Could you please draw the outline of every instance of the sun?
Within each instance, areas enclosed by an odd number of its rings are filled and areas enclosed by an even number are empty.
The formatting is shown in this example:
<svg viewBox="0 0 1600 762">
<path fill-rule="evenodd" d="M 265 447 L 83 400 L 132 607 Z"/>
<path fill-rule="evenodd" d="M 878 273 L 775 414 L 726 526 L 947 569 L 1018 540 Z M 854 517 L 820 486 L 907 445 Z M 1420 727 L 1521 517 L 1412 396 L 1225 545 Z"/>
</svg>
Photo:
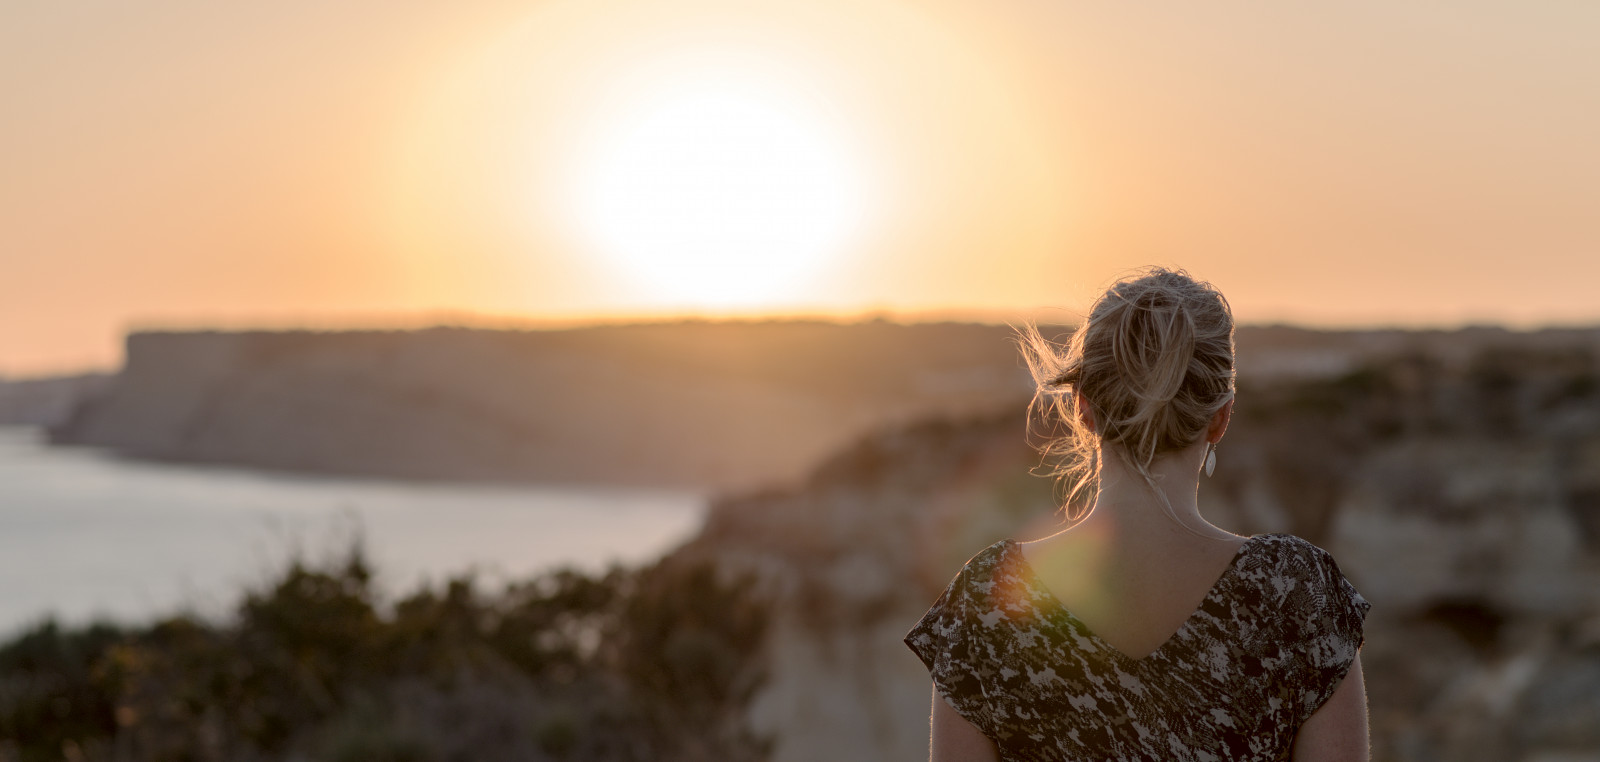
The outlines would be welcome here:
<svg viewBox="0 0 1600 762">
<path fill-rule="evenodd" d="M 785 287 L 817 270 L 840 252 L 858 230 L 866 209 L 864 173 L 824 116 L 802 99 L 785 96 L 781 89 L 748 82 L 712 81 L 661 90 L 614 117 L 580 166 L 575 197 L 577 223 L 600 252 L 660 302 L 711 308 L 759 306 L 781 296 Z"/>
</svg>

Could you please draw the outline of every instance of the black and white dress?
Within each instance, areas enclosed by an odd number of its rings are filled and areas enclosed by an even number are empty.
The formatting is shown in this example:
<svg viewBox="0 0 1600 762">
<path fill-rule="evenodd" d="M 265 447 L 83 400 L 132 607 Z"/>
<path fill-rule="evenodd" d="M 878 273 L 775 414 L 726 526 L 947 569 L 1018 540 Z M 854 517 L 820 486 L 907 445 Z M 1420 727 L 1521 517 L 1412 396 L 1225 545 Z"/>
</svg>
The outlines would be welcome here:
<svg viewBox="0 0 1600 762">
<path fill-rule="evenodd" d="M 1097 637 L 1043 586 L 1014 540 L 1001 540 L 972 557 L 904 640 L 928 668 L 939 694 L 961 715 L 996 743 L 1002 760 L 1288 760 L 1297 729 L 1331 695 L 1356 658 L 1369 603 L 1348 583 L 1327 551 L 1290 534 L 1250 536 L 1189 619 L 1154 652 L 1135 660 Z"/>
</svg>

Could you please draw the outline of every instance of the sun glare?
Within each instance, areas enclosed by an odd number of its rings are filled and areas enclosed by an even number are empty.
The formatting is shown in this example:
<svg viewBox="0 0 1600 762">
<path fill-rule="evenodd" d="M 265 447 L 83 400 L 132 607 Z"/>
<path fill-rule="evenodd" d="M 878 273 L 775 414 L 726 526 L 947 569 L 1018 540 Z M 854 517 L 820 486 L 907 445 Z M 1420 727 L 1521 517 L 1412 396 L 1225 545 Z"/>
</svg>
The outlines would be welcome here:
<svg viewBox="0 0 1600 762">
<path fill-rule="evenodd" d="M 860 169 L 823 120 L 800 100 L 786 100 L 780 91 L 723 83 L 669 91 L 612 122 L 579 172 L 576 217 L 587 236 L 627 274 L 663 300 L 700 307 L 757 306 L 781 295 L 784 286 L 815 271 L 845 246 L 861 222 L 866 201 Z"/>
</svg>

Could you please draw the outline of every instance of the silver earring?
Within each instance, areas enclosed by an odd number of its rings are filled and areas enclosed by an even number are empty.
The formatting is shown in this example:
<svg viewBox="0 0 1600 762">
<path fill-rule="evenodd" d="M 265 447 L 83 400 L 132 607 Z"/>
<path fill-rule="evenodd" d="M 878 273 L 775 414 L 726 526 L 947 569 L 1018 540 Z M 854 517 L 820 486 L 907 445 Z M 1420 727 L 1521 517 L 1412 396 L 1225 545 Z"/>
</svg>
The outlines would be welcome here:
<svg viewBox="0 0 1600 762">
<path fill-rule="evenodd" d="M 1207 477 L 1212 476 L 1216 465 L 1216 443 L 1211 443 L 1205 463 L 1205 473 Z"/>
</svg>

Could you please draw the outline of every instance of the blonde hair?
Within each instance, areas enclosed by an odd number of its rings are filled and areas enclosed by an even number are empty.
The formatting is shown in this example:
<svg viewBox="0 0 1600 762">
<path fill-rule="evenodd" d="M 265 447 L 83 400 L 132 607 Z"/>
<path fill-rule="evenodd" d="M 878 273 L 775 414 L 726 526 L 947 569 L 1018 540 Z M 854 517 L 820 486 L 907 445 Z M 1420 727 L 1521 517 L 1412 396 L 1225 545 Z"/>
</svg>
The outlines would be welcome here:
<svg viewBox="0 0 1600 762">
<path fill-rule="evenodd" d="M 1150 473 L 1150 465 L 1159 455 L 1198 443 L 1215 414 L 1233 398 L 1235 386 L 1234 322 L 1229 303 L 1212 284 L 1196 280 L 1184 271 L 1153 267 L 1118 280 L 1095 302 L 1087 318 L 1064 345 L 1049 341 L 1031 324 L 1018 330 L 1018 343 L 1037 387 L 1028 411 L 1030 435 L 1036 415 L 1046 423 L 1049 433 L 1038 447 L 1054 475 L 1069 485 L 1064 502 L 1070 520 L 1083 517 L 1086 507 L 1072 508 L 1086 489 L 1092 495 L 1099 483 L 1102 445 L 1108 445 L 1159 497 L 1171 516 L 1171 503 Z M 1085 399 L 1099 431 L 1091 430 L 1075 412 L 1075 395 Z"/>
</svg>

